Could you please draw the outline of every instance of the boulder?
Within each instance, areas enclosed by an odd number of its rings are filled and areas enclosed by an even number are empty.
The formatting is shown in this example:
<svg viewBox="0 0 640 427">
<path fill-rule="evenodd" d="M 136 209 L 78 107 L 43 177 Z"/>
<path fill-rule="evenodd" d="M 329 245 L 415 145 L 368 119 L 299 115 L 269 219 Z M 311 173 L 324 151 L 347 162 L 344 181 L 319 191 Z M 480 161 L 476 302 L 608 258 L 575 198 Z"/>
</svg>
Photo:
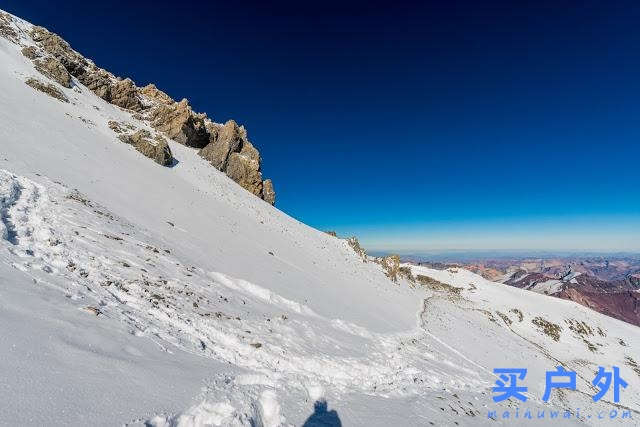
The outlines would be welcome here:
<svg viewBox="0 0 640 427">
<path fill-rule="evenodd" d="M 36 59 L 33 61 L 36 70 L 45 76 L 55 81 L 66 88 L 71 88 L 71 76 L 67 70 L 60 61 L 53 57 L 45 57 L 47 58 Z"/>
<path fill-rule="evenodd" d="M 114 132 L 119 133 L 118 139 L 123 142 L 134 146 L 135 149 L 147 157 L 152 159 L 157 163 L 163 166 L 171 166 L 174 161 L 168 142 L 163 138 L 157 135 L 152 141 L 150 132 L 143 129 L 137 131 L 132 134 L 123 134 L 121 127 L 117 126 L 117 122 L 108 122 Z"/>
<path fill-rule="evenodd" d="M 157 163 L 163 166 L 171 166 L 174 160 L 170 149 L 166 140 L 161 137 L 156 137 L 155 140 L 142 139 L 135 144 L 135 149 L 147 157 L 152 159 Z"/>
</svg>

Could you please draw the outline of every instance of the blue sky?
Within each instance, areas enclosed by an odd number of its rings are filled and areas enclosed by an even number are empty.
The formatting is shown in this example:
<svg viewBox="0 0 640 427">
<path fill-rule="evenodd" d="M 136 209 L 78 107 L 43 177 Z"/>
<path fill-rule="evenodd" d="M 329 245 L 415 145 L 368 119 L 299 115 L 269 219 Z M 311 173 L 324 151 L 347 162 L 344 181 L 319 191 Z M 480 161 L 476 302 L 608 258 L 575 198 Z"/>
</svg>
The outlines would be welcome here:
<svg viewBox="0 0 640 427">
<path fill-rule="evenodd" d="M 636 2 L 536 2 L 535 6 L 506 2 L 426 2 L 419 6 L 384 2 L 326 2 L 315 6 L 281 3 L 181 2 L 179 7 L 158 2 L 59 2 L 54 9 L 48 1 L 10 0 L 2 5 L 9 11 L 61 34 L 78 50 L 115 74 L 132 77 L 140 85 L 152 82 L 175 98 L 187 97 L 197 111 L 206 111 L 216 122 L 233 118 L 245 125 L 264 159 L 264 174 L 275 181 L 278 208 L 315 227 L 358 236 L 369 249 L 409 250 L 434 249 L 640 250 L 640 193 L 639 189 L 640 93 L 640 5 Z"/>
</svg>

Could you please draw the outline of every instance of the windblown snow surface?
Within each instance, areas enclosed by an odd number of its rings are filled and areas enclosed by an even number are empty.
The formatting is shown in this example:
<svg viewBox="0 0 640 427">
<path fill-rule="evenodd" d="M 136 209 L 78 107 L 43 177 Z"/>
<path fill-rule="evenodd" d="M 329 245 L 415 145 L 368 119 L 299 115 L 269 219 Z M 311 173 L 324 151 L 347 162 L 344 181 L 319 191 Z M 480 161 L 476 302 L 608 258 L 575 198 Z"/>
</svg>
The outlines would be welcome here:
<svg viewBox="0 0 640 427">
<path fill-rule="evenodd" d="M 253 196 L 206 163 L 192 148 L 169 142 L 178 163 L 170 168 L 159 166 L 116 138 L 106 122 L 116 120 L 147 127 L 128 113 L 103 101 L 76 81 L 72 89 L 60 88 L 72 102 L 65 104 L 24 84 L 29 75 L 43 79 L 20 53 L 20 47 L 0 37 L 0 425 L 139 425 L 162 426 L 242 425 L 267 426 L 302 425 L 354 425 L 391 426 L 517 424 L 522 421 L 487 418 L 488 410 L 516 410 L 516 401 L 492 403 L 493 368 L 528 367 L 529 399 L 519 410 L 580 410 L 581 419 L 555 420 L 563 425 L 633 424 L 640 416 L 640 372 L 634 372 L 629 361 L 640 362 L 638 328 L 569 302 L 491 282 L 462 269 L 441 271 L 412 266 L 413 272 L 449 285 L 432 287 L 388 279 L 378 264 L 364 261 L 344 241 L 308 227 Z M 616 405 L 610 395 L 594 404 L 591 382 L 598 366 L 618 366 L 629 385 Z M 541 401 L 545 371 L 561 365 L 578 372 L 578 391 L 555 391 L 549 404 Z M 562 327 L 557 341 L 532 322 L 537 317 Z M 631 411 L 633 419 L 595 419 L 598 412 L 609 414 L 612 409 Z M 570 329 L 571 322 L 586 322 L 595 333 L 586 335 Z M 30 24 L 14 18 L 25 45 Z M 552 422 L 533 419 L 531 424 Z"/>
</svg>

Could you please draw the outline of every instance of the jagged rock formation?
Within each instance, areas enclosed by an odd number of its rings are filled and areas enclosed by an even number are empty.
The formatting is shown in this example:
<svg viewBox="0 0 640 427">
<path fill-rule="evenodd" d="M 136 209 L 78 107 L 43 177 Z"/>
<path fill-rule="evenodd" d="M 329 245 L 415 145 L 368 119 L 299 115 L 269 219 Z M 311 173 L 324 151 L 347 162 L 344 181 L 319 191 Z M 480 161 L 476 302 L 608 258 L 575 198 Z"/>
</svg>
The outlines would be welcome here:
<svg viewBox="0 0 640 427">
<path fill-rule="evenodd" d="M 209 161 L 213 166 L 226 173 L 229 177 L 254 194 L 273 204 L 275 200 L 275 194 L 271 181 L 263 181 L 260 169 L 261 160 L 258 150 L 248 141 L 246 129 L 234 121 L 230 120 L 222 126 L 215 123 L 208 123 L 207 127 L 210 137 L 210 143 L 200 151 L 200 155 Z"/>
<path fill-rule="evenodd" d="M 0 14 L 0 35 L 17 44 L 24 44 L 22 54 L 33 61 L 35 67 L 40 73 L 64 87 L 72 88 L 73 78 L 106 101 L 131 112 L 134 118 L 148 121 L 150 126 L 177 142 L 200 150 L 200 155 L 233 180 L 250 192 L 271 204 L 275 204 L 275 191 L 271 180 L 263 180 L 261 169 L 261 158 L 258 151 L 248 139 L 246 129 L 232 120 L 224 124 L 215 123 L 204 114 L 194 112 L 186 98 L 178 102 L 152 84 L 139 88 L 130 78 L 122 79 L 97 66 L 91 61 L 72 49 L 70 45 L 59 36 L 42 27 L 34 26 L 28 35 L 13 25 L 11 15 Z M 152 141 L 147 138 L 131 143 L 141 152 L 161 164 L 173 164 L 173 158 L 166 142 Z M 26 83 L 61 100 L 67 99 L 55 86 L 32 79 Z M 22 37 L 27 43 L 22 43 L 20 35 L 29 37 L 37 45 L 33 47 L 27 37 Z"/>
<path fill-rule="evenodd" d="M 162 103 L 151 109 L 148 115 L 151 121 L 151 126 L 163 132 L 170 138 L 185 145 L 197 148 L 204 148 L 209 142 L 209 137 L 205 125 L 206 114 L 195 114 L 189 105 L 187 100 L 184 99 L 179 102 L 173 102 L 170 104 Z"/>
</svg>

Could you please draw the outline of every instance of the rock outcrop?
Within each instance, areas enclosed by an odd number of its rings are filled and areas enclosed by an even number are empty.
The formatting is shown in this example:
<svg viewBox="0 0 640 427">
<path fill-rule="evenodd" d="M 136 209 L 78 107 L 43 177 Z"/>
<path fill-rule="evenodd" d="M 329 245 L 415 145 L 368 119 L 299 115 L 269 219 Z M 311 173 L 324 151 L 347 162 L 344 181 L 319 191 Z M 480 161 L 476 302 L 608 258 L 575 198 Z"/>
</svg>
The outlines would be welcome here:
<svg viewBox="0 0 640 427">
<path fill-rule="evenodd" d="M 33 88 L 50 96 L 63 102 L 69 102 L 68 98 L 54 85 L 49 83 L 45 83 L 37 79 L 33 78 L 29 78 L 24 82 L 28 85 Z"/>
<path fill-rule="evenodd" d="M 37 59 L 33 61 L 36 70 L 45 76 L 55 81 L 66 88 L 71 88 L 71 76 L 65 67 L 56 59 L 52 57 L 45 58 Z"/>
<path fill-rule="evenodd" d="M 275 204 L 275 192 L 271 180 L 262 181 L 260 154 L 248 139 L 246 130 L 243 126 L 239 126 L 235 121 L 230 120 L 222 126 L 211 122 L 206 125 L 210 136 L 210 142 L 200 151 L 200 155 L 207 160 L 215 167 L 224 172 L 232 179 L 250 192 L 271 204 Z"/>
<path fill-rule="evenodd" d="M 162 103 L 152 108 L 149 114 L 151 122 L 151 126 L 158 130 L 163 132 L 170 138 L 182 144 L 196 148 L 204 148 L 209 142 L 209 135 L 205 126 L 205 121 L 206 115 L 194 113 L 189 105 L 187 100 L 184 99 L 179 102 L 174 102 L 170 104 Z"/>
<path fill-rule="evenodd" d="M 139 88 L 130 78 L 122 79 L 97 66 L 93 62 L 71 48 L 69 44 L 59 36 L 42 27 L 33 26 L 27 35 L 22 28 L 13 25 L 11 15 L 0 14 L 0 35 L 17 44 L 24 44 L 22 54 L 34 62 L 34 67 L 42 74 L 64 87 L 71 88 L 75 79 L 104 100 L 130 112 L 135 119 L 148 121 L 151 127 L 179 143 L 198 149 L 201 156 L 248 191 L 271 204 L 275 204 L 275 190 L 271 180 L 263 180 L 261 169 L 261 157 L 258 151 L 248 139 L 246 129 L 232 120 L 224 124 L 215 123 L 203 113 L 194 112 L 186 98 L 178 102 L 152 84 Z M 161 164 L 168 165 L 174 163 L 167 141 L 142 135 L 124 133 L 119 136 L 141 152 Z M 30 79 L 27 84 L 61 100 L 68 101 L 65 95 L 53 85 Z M 31 42 L 22 43 L 30 37 L 37 46 L 30 46 Z"/>
<path fill-rule="evenodd" d="M 109 87 L 111 97 L 110 102 L 113 104 L 126 109 L 138 112 L 144 108 L 136 87 L 132 80 L 127 78 L 127 79 L 117 81 Z"/>
<path fill-rule="evenodd" d="M 11 16 L 0 11 L 0 36 L 5 38 L 14 43 L 18 43 L 18 35 L 17 31 L 13 28 Z"/>
<path fill-rule="evenodd" d="M 38 50 L 35 46 L 27 46 L 21 49 L 21 51 L 23 55 L 29 59 L 33 60 L 41 56 Z"/>
<path fill-rule="evenodd" d="M 124 132 L 121 126 L 116 122 L 109 122 L 109 126 L 114 132 L 119 133 L 118 138 L 123 142 L 134 146 L 134 148 L 142 154 L 163 166 L 171 166 L 174 162 L 173 156 L 166 140 L 157 135 L 152 139 L 151 133 L 146 130 L 142 129 L 130 134 Z"/>
<path fill-rule="evenodd" d="M 263 186 L 262 197 L 266 202 L 271 204 L 272 205 L 276 204 L 275 203 L 275 196 L 276 196 L 274 187 L 271 179 L 267 179 L 263 181 Z"/>
</svg>

